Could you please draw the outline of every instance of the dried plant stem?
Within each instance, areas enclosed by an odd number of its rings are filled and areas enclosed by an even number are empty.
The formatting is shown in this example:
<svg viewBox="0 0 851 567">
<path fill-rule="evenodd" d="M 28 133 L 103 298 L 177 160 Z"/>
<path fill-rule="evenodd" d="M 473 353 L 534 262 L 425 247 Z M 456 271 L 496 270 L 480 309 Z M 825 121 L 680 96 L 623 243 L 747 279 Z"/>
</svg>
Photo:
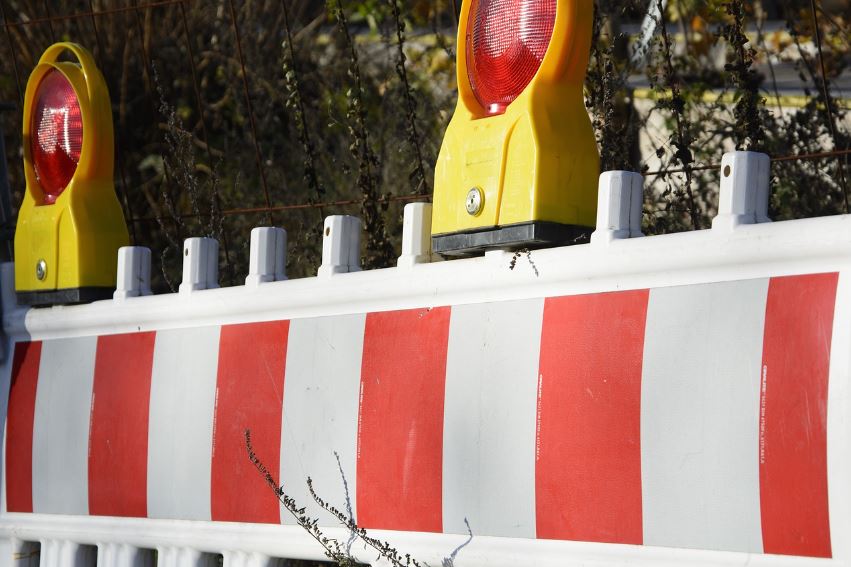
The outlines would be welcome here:
<svg viewBox="0 0 851 567">
<path fill-rule="evenodd" d="M 726 4 L 726 13 L 732 17 L 732 23 L 724 28 L 724 35 L 734 51 L 734 63 L 728 63 L 724 68 L 730 74 L 737 89 L 738 99 L 733 110 L 736 122 L 733 134 L 738 150 L 762 151 L 765 134 L 765 129 L 760 112 L 764 100 L 760 93 L 760 78 L 753 69 L 754 51 L 746 46 L 750 41 L 746 34 L 745 9 L 743 0 L 732 0 Z"/>
<path fill-rule="evenodd" d="M 828 126 L 835 147 L 838 141 L 832 106 L 834 101 L 830 95 L 823 51 L 821 32 L 818 20 L 816 3 L 815 0 L 810 0 L 812 20 L 821 73 L 820 79 L 822 96 L 823 96 Z M 849 203 L 848 185 L 845 173 L 844 163 L 840 160 L 838 164 L 838 170 L 843 194 L 845 210 L 846 213 L 851 213 L 851 207 Z"/>
<path fill-rule="evenodd" d="M 404 49 L 405 43 L 405 24 L 401 14 L 398 0 L 389 0 L 396 28 L 397 50 L 396 72 L 402 84 L 404 98 L 406 106 L 407 133 L 409 144 L 415 155 L 414 169 L 410 177 L 417 182 L 412 194 L 426 194 L 430 191 L 426 175 L 425 161 L 421 150 L 422 142 L 418 131 L 417 122 L 416 100 L 410 84 L 406 66 L 406 57 Z"/>
<path fill-rule="evenodd" d="M 318 520 L 307 515 L 305 508 L 298 505 L 295 500 L 286 494 L 283 487 L 263 463 L 254 450 L 251 439 L 251 430 L 245 430 L 244 437 L 249 460 L 262 476 L 279 501 L 295 519 L 298 524 L 309 533 L 311 537 L 321 545 L 327 557 L 342 567 L 355 567 L 359 565 L 338 540 L 325 536 L 318 524 Z M 424 565 L 407 554 L 403 556 L 387 542 L 371 537 L 366 530 L 358 526 L 352 517 L 343 513 L 319 497 L 315 491 L 312 480 L 308 477 L 307 485 L 312 498 L 321 508 L 329 513 L 355 537 L 377 552 L 381 558 L 394 567 L 424 567 Z"/>
<path fill-rule="evenodd" d="M 679 82 L 673 63 L 673 54 L 671 41 L 665 25 L 663 0 L 657 0 L 661 20 L 659 27 L 662 38 L 664 66 L 666 83 L 671 90 L 671 97 L 669 105 L 675 119 L 675 130 L 672 144 L 678 149 L 673 156 L 682 164 L 686 179 L 684 191 L 688 202 L 688 210 L 693 230 L 699 230 L 701 226 L 700 216 L 692 186 L 693 174 L 690 168 L 694 158 L 690 149 L 691 141 L 685 126 L 685 120 L 686 102 L 681 93 Z"/>
<path fill-rule="evenodd" d="M 389 241 L 379 201 L 378 178 L 379 161 L 371 146 L 369 132 L 367 125 L 367 112 L 364 100 L 364 92 L 357 50 L 349 30 L 348 22 L 341 0 L 334 0 L 333 13 L 337 23 L 337 27 L 348 53 L 349 61 L 348 74 L 353 83 L 347 101 L 347 122 L 351 142 L 350 149 L 352 154 L 358 161 L 357 185 L 363 198 L 361 210 L 367 234 L 367 256 L 364 263 L 366 268 L 384 267 L 390 264 L 394 255 L 393 247 Z"/>
<path fill-rule="evenodd" d="M 301 84 L 297 69 L 289 10 L 287 6 L 287 0 L 281 0 L 284 19 L 284 26 L 286 37 L 285 43 L 284 72 L 286 84 L 288 92 L 287 105 L 294 113 L 300 142 L 305 155 L 304 174 L 305 180 L 318 200 L 324 199 L 325 190 L 320 182 L 316 166 L 317 158 L 315 146 L 311 138 L 307 122 Z"/>
<path fill-rule="evenodd" d="M 327 557 L 343 567 L 353 567 L 358 564 L 351 558 L 342 553 L 338 542 L 323 535 L 316 520 L 307 516 L 303 507 L 299 507 L 295 500 L 285 494 L 283 487 L 278 484 L 278 482 L 256 454 L 251 441 L 251 430 L 245 430 L 244 437 L 249 460 L 263 477 L 266 483 L 273 491 L 278 499 L 301 527 L 318 543 L 322 546 Z"/>
</svg>

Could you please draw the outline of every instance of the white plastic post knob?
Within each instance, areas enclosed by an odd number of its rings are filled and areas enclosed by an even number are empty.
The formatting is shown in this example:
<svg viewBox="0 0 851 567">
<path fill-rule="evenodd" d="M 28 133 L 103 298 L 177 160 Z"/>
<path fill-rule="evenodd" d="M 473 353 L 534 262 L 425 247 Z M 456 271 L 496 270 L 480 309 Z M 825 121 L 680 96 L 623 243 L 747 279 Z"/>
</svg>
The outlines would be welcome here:
<svg viewBox="0 0 851 567">
<path fill-rule="evenodd" d="M 185 241 L 183 251 L 183 279 L 179 289 L 180 293 L 189 293 L 202 290 L 218 288 L 218 242 L 211 238 L 190 238 Z"/>
<path fill-rule="evenodd" d="M 260 227 L 252 229 L 251 236 L 249 273 L 246 279 L 246 286 L 256 286 L 262 283 L 286 280 L 286 260 L 287 234 L 284 229 L 271 227 Z"/>
<path fill-rule="evenodd" d="M 752 152 L 729 152 L 722 157 L 721 177 L 718 214 L 713 221 L 712 228 L 718 230 L 732 230 L 741 225 L 771 222 L 768 216 L 770 167 L 770 158 L 767 154 Z"/>
<path fill-rule="evenodd" d="M 405 206 L 404 211 L 402 253 L 398 260 L 397 266 L 409 268 L 417 264 L 431 262 L 431 233 L 432 205 L 427 203 L 413 203 Z"/>
<path fill-rule="evenodd" d="M 144 247 L 123 247 L 118 250 L 117 275 L 117 286 L 113 296 L 115 300 L 122 300 L 133 297 L 147 296 L 152 294 L 150 286 L 151 276 L 151 249 Z"/>
<path fill-rule="evenodd" d="M 336 274 L 356 272 L 360 271 L 360 220 L 356 217 L 339 215 L 326 218 L 323 233 L 323 249 L 322 264 L 317 272 L 320 277 L 329 277 Z"/>
<path fill-rule="evenodd" d="M 610 171 L 602 173 L 599 180 L 597 223 L 596 229 L 592 236 L 592 243 L 608 243 L 614 240 L 642 237 L 641 224 L 643 208 L 643 188 L 644 180 L 642 174 L 626 171 Z"/>
</svg>

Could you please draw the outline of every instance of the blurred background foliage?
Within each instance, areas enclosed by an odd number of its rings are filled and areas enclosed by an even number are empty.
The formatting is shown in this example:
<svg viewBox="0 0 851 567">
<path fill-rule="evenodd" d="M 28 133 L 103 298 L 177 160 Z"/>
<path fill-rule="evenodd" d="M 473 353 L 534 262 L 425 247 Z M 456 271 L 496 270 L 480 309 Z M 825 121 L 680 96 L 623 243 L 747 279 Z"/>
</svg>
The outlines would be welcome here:
<svg viewBox="0 0 851 567">
<path fill-rule="evenodd" d="M 181 241 L 185 237 L 207 235 L 220 239 L 222 284 L 238 284 L 247 272 L 249 229 L 270 224 L 286 227 L 290 236 L 289 276 L 313 275 L 320 261 L 322 220 L 328 214 L 356 214 L 365 223 L 364 264 L 368 267 L 392 266 L 400 247 L 403 204 L 429 196 L 442 135 L 456 104 L 455 62 L 457 18 L 462 0 L 171 0 L 0 0 L 5 25 L 0 44 L 0 98 L 17 106 L 2 116 L 13 203 L 20 203 L 22 188 L 20 91 L 42 51 L 54 41 L 75 41 L 90 48 L 104 73 L 112 96 L 117 143 L 116 185 L 135 243 L 154 249 L 157 290 L 175 289 L 179 279 Z M 759 150 L 780 157 L 849 149 L 847 85 L 851 52 L 849 1 L 635 0 L 597 0 L 594 44 L 586 90 L 588 109 L 596 130 L 604 169 L 627 169 L 648 173 L 645 230 L 652 234 L 708 227 L 717 200 L 718 165 L 723 152 L 734 148 Z M 848 153 L 838 158 L 776 161 L 773 166 L 772 214 L 777 220 L 848 212 Z"/>
</svg>

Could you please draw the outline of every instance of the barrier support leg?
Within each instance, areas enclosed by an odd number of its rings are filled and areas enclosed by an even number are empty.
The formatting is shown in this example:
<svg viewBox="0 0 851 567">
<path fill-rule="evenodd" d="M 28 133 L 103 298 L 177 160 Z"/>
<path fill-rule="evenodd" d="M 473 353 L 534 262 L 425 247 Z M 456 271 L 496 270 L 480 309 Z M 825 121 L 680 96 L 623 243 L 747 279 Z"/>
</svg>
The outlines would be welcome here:
<svg viewBox="0 0 851 567">
<path fill-rule="evenodd" d="M 50 540 L 41 541 L 40 567 L 96 567 L 97 563 L 97 548 L 93 546 L 83 545 L 68 541 Z"/>
<path fill-rule="evenodd" d="M 15 567 L 39 567 L 40 563 L 40 544 L 32 542 L 26 542 L 14 539 L 4 539 L 0 541 L 0 565 L 4 566 L 11 565 Z"/>
<path fill-rule="evenodd" d="M 280 561 L 257 553 L 235 552 L 229 552 L 224 554 L 224 567 L 275 567 L 280 564 Z"/>
<path fill-rule="evenodd" d="M 114 567 L 155 567 L 154 559 L 152 551 L 121 544 L 104 544 L 99 546 L 98 551 L 98 561 L 99 565 Z"/>
<path fill-rule="evenodd" d="M 192 549 L 167 547 L 157 549 L 157 567 L 218 567 L 217 556 Z"/>
</svg>

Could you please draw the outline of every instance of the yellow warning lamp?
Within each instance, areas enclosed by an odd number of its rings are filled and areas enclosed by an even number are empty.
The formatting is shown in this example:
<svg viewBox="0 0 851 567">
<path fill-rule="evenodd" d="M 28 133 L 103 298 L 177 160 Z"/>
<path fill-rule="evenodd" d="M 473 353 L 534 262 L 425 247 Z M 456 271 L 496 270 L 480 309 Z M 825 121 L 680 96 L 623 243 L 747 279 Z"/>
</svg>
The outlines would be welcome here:
<svg viewBox="0 0 851 567">
<path fill-rule="evenodd" d="M 117 250 L 129 242 L 127 227 L 115 192 L 113 178 L 114 159 L 113 128 L 109 95 L 104 79 L 87 49 L 72 43 L 58 43 L 47 49 L 29 78 L 26 91 L 23 116 L 23 141 L 26 190 L 19 214 L 15 238 L 15 282 L 19 303 L 30 305 L 81 303 L 113 296 L 116 280 Z M 78 62 L 58 60 L 65 52 L 70 52 Z"/>
<path fill-rule="evenodd" d="M 466 255 L 489 248 L 531 247 L 575 242 L 595 225 L 599 159 L 594 134 L 583 100 L 583 86 L 590 54 L 594 7 L 592 0 L 465 0 L 462 7 L 458 38 L 457 70 L 459 98 L 457 108 L 446 133 L 436 167 L 432 230 L 434 251 L 446 255 Z"/>
</svg>

